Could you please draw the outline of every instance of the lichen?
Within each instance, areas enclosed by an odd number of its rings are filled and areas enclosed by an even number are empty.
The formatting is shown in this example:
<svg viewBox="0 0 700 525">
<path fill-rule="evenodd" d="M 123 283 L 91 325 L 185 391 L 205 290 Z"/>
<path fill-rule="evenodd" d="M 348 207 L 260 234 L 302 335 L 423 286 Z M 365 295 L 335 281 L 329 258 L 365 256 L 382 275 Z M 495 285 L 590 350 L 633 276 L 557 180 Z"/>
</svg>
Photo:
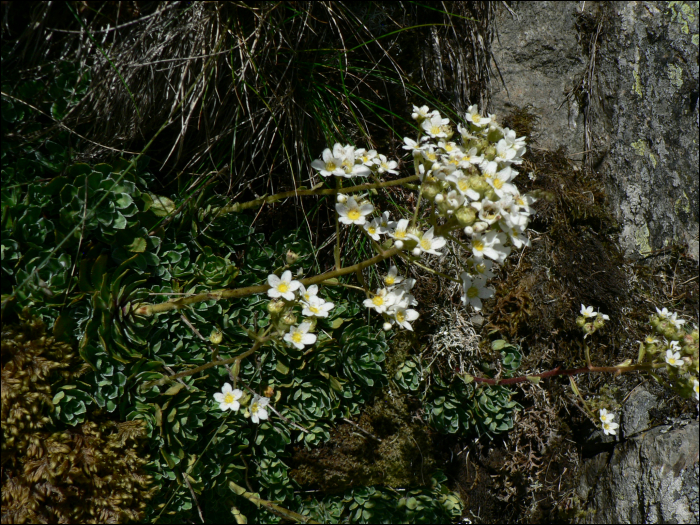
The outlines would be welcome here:
<svg viewBox="0 0 700 525">
<path fill-rule="evenodd" d="M 682 78 L 683 72 L 681 67 L 677 65 L 673 64 L 668 64 L 667 69 L 667 75 L 672 85 L 674 85 L 679 90 L 683 84 L 683 80 Z"/>
<path fill-rule="evenodd" d="M 634 230 L 634 240 L 635 244 L 638 248 L 638 253 L 650 253 L 652 250 L 650 244 L 650 232 L 646 223 L 643 223 L 642 225 Z"/>
<path fill-rule="evenodd" d="M 635 70 L 633 71 L 634 81 L 634 85 L 633 89 L 641 99 L 643 96 L 641 82 L 640 76 L 638 72 Z"/>
</svg>

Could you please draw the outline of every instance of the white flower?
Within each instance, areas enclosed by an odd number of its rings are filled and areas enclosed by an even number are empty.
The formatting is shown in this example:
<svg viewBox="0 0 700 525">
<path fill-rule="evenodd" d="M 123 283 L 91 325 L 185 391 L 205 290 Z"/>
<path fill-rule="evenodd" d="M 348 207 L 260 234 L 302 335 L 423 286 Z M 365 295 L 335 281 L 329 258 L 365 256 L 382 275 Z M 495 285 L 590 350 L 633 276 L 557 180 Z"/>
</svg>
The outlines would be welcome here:
<svg viewBox="0 0 700 525">
<path fill-rule="evenodd" d="M 668 321 L 676 327 L 676 329 L 680 329 L 682 326 L 687 321 L 680 319 L 677 318 L 678 314 L 675 312 L 668 317 Z"/>
<path fill-rule="evenodd" d="M 305 302 L 309 302 L 313 298 L 317 296 L 318 290 L 318 285 L 311 285 L 308 289 L 302 284 L 300 284 L 299 289 L 299 295 L 301 300 Z"/>
<path fill-rule="evenodd" d="M 395 168 L 399 165 L 395 160 L 388 161 L 386 155 L 380 154 L 377 160 L 376 158 L 374 163 L 378 166 L 377 170 L 379 174 L 386 173 L 398 174 Z"/>
<path fill-rule="evenodd" d="M 308 333 L 311 328 L 311 322 L 304 322 L 297 326 L 291 326 L 289 332 L 284 337 L 285 341 L 293 345 L 298 349 L 303 349 L 305 345 L 311 345 L 315 343 L 317 338 L 315 334 Z"/>
<path fill-rule="evenodd" d="M 396 266 L 391 266 L 390 270 L 386 276 L 384 276 L 384 281 L 387 286 L 390 287 L 397 285 L 405 279 L 403 277 L 398 275 L 398 271 Z"/>
<path fill-rule="evenodd" d="M 363 228 L 373 240 L 377 241 L 381 240 L 379 234 L 381 233 L 380 218 L 374 218 L 369 223 L 367 222 L 362 226 Z"/>
<path fill-rule="evenodd" d="M 425 105 L 420 108 L 414 105 L 413 107 L 412 118 L 416 120 L 423 120 L 427 118 L 431 115 L 429 108 Z"/>
<path fill-rule="evenodd" d="M 423 147 L 421 144 L 405 136 L 404 141 L 405 145 L 401 147 L 406 150 L 411 151 L 413 156 L 417 156 L 421 155 L 421 151 Z"/>
<path fill-rule="evenodd" d="M 592 318 L 597 316 L 597 312 L 594 311 L 592 306 L 585 307 L 582 303 L 580 313 L 584 318 Z"/>
<path fill-rule="evenodd" d="M 270 403 L 270 399 L 266 397 L 262 397 L 256 394 L 253 399 L 250 408 L 251 419 L 253 423 L 258 424 L 262 420 L 268 420 L 268 412 L 265 407 Z"/>
<path fill-rule="evenodd" d="M 495 264 L 491 261 L 485 259 L 480 262 L 478 262 L 471 260 L 473 264 L 472 269 L 480 275 L 486 279 L 496 277 L 492 269 Z"/>
<path fill-rule="evenodd" d="M 486 256 L 501 264 L 510 253 L 511 247 L 504 246 L 506 239 L 506 235 L 501 232 L 490 231 L 484 235 L 477 233 L 472 234 L 472 248 L 474 259 L 480 262 Z"/>
<path fill-rule="evenodd" d="M 334 307 L 334 303 L 326 301 L 318 297 L 314 296 L 308 301 L 303 304 L 304 308 L 301 314 L 307 317 L 322 317 L 327 318 L 330 310 Z"/>
<path fill-rule="evenodd" d="M 674 353 L 672 349 L 668 349 L 666 352 L 665 360 L 667 364 L 671 366 L 678 367 L 683 365 L 683 360 L 682 360 L 679 352 Z"/>
<path fill-rule="evenodd" d="M 382 234 L 387 233 L 395 228 L 397 224 L 395 221 L 390 221 L 390 213 L 386 210 L 379 219 L 379 229 L 378 233 Z"/>
<path fill-rule="evenodd" d="M 392 231 L 389 231 L 389 235 L 393 238 L 399 241 L 404 241 L 408 239 L 407 229 L 409 225 L 409 219 L 400 219 Z"/>
<path fill-rule="evenodd" d="M 660 311 L 657 307 L 656 309 L 657 313 L 661 319 L 662 318 L 665 319 L 669 317 L 670 313 L 667 309 L 668 308 L 664 308 L 661 310 Z"/>
<path fill-rule="evenodd" d="M 391 292 L 384 288 L 378 290 L 376 294 L 371 298 L 365 299 L 363 303 L 365 307 L 372 308 L 379 313 L 383 313 L 396 302 L 397 297 L 395 293 Z"/>
<path fill-rule="evenodd" d="M 268 276 L 268 284 L 272 287 L 266 291 L 270 298 L 277 298 L 282 297 L 288 301 L 293 301 L 295 297 L 293 292 L 301 286 L 301 282 L 292 279 L 291 271 L 287 270 L 279 277 L 273 274 Z"/>
<path fill-rule="evenodd" d="M 238 389 L 232 389 L 231 384 L 225 383 L 222 388 L 222 392 L 218 392 L 214 394 L 215 401 L 219 403 L 220 410 L 230 410 L 237 411 L 240 407 L 239 399 L 243 396 L 243 392 Z"/>
<path fill-rule="evenodd" d="M 454 184 L 456 188 L 463 196 L 468 197 L 472 200 L 476 201 L 480 199 L 479 193 L 474 190 L 470 187 L 469 179 L 462 171 L 458 170 L 446 177 L 446 179 Z"/>
<path fill-rule="evenodd" d="M 481 275 L 473 278 L 465 272 L 462 272 L 460 276 L 463 284 L 463 290 L 462 301 L 464 305 L 471 304 L 475 310 L 481 310 L 482 306 L 482 300 L 494 296 L 495 290 L 491 288 L 485 288 L 486 278 Z"/>
<path fill-rule="evenodd" d="M 419 245 L 422 251 L 435 255 L 442 255 L 441 252 L 436 251 L 443 247 L 447 242 L 445 238 L 439 236 L 434 238 L 434 227 L 431 227 L 428 231 L 423 234 L 422 238 L 418 239 L 415 239 L 419 241 Z"/>
<path fill-rule="evenodd" d="M 433 114 L 429 119 L 425 119 L 421 124 L 421 126 L 425 133 L 431 137 L 436 138 L 446 138 L 447 134 L 445 130 L 445 126 L 449 123 L 449 119 L 444 119 L 438 114 Z"/>
<path fill-rule="evenodd" d="M 478 152 L 476 147 L 473 147 L 467 151 L 461 159 L 463 168 L 467 168 L 472 165 L 479 165 L 484 161 L 483 156 L 479 156 Z"/>
<path fill-rule="evenodd" d="M 327 177 L 332 175 L 341 176 L 345 176 L 345 171 L 343 168 L 343 159 L 334 156 L 332 151 L 327 147 L 323 152 L 322 159 L 317 159 L 312 162 L 311 165 L 314 169 L 319 170 L 322 176 Z"/>
<path fill-rule="evenodd" d="M 696 400 L 696 401 L 700 401 L 700 388 L 699 384 L 698 379 L 693 379 L 693 390 Z"/>
<path fill-rule="evenodd" d="M 616 434 L 616 429 L 620 426 L 613 421 L 615 416 L 614 414 L 608 413 L 606 409 L 600 409 L 600 419 L 602 423 L 604 433 L 607 435 L 610 434 Z"/>
<path fill-rule="evenodd" d="M 352 224 L 363 225 L 365 222 L 365 216 L 371 213 L 374 209 L 373 205 L 369 203 L 365 203 L 361 205 L 357 203 L 354 197 L 349 197 L 346 203 L 336 203 L 336 210 L 340 216 L 339 221 L 344 224 Z"/>
<path fill-rule="evenodd" d="M 358 160 L 366 166 L 371 167 L 374 165 L 374 160 L 377 156 L 377 152 L 373 149 L 368 151 L 364 149 L 358 149 L 355 153 L 356 162 Z"/>
<path fill-rule="evenodd" d="M 483 127 L 487 125 L 491 122 L 491 118 L 482 117 L 478 112 L 478 105 L 473 105 L 468 107 L 468 111 L 465 116 L 465 119 L 472 124 L 477 127 Z"/>
<path fill-rule="evenodd" d="M 391 313 L 394 321 L 401 327 L 412 331 L 412 327 L 409 323 L 415 320 L 419 317 L 419 313 L 415 310 L 411 309 L 407 309 L 403 307 L 392 308 Z"/>
<path fill-rule="evenodd" d="M 499 171 L 492 177 L 486 179 L 488 183 L 492 186 L 495 192 L 499 197 L 503 197 L 506 195 L 513 195 L 517 192 L 517 188 L 509 182 L 518 173 L 508 167 L 507 167 Z"/>
<path fill-rule="evenodd" d="M 509 145 L 505 139 L 501 139 L 496 145 L 496 159 L 501 162 L 505 163 L 511 161 L 516 155 L 516 151 Z"/>
</svg>

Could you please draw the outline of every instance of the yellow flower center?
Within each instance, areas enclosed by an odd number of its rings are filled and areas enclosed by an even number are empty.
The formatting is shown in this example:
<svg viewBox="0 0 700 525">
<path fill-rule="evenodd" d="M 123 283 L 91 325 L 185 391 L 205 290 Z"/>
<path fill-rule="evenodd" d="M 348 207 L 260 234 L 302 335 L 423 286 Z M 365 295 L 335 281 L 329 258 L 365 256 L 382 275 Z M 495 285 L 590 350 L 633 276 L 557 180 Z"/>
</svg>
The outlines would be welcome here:
<svg viewBox="0 0 700 525">
<path fill-rule="evenodd" d="M 467 290 L 467 294 L 466 295 L 470 298 L 474 298 L 478 297 L 478 288 L 477 288 L 473 286 Z"/>
<path fill-rule="evenodd" d="M 320 309 L 318 307 L 314 306 L 310 306 L 309 309 L 311 312 L 315 313 L 319 313 Z"/>
<path fill-rule="evenodd" d="M 481 118 L 480 115 L 476 114 L 472 115 L 472 121 L 476 123 L 480 122 Z"/>
<path fill-rule="evenodd" d="M 226 393 L 224 397 L 224 401 L 226 404 L 230 404 L 234 402 L 235 401 L 234 397 L 232 393 Z"/>
<path fill-rule="evenodd" d="M 460 179 L 458 182 L 458 186 L 461 191 L 463 192 L 467 191 L 468 188 L 469 190 L 469 185 L 467 180 L 465 179 Z"/>
<path fill-rule="evenodd" d="M 394 233 L 395 237 L 399 239 L 404 239 L 406 236 L 406 231 L 399 230 Z"/>
<path fill-rule="evenodd" d="M 405 315 L 402 311 L 398 311 L 396 314 L 396 320 L 400 323 L 404 322 L 405 320 Z"/>
<path fill-rule="evenodd" d="M 383 297 L 379 295 L 376 295 L 372 300 L 373 304 L 377 306 L 379 306 L 383 305 L 384 301 Z"/>
<path fill-rule="evenodd" d="M 446 144 L 444 148 L 446 152 L 449 152 L 453 150 L 454 149 L 452 145 L 450 144 Z"/>
<path fill-rule="evenodd" d="M 385 279 L 385 283 L 390 286 L 394 284 L 395 280 L 395 278 L 391 276 L 386 276 Z"/>
<path fill-rule="evenodd" d="M 478 240 L 474 240 L 473 242 L 472 240 L 472 246 L 474 250 L 479 251 L 483 251 L 484 247 L 484 245 L 483 241 Z"/>
<path fill-rule="evenodd" d="M 325 166 L 326 167 L 326 171 L 334 171 L 336 168 L 336 164 L 333 162 L 327 162 Z"/>
<path fill-rule="evenodd" d="M 436 160 L 437 157 L 435 153 L 433 152 L 428 152 L 426 156 L 428 159 L 433 161 Z"/>
<path fill-rule="evenodd" d="M 525 205 L 525 204 L 522 198 L 516 198 L 516 204 L 521 206 Z"/>
<path fill-rule="evenodd" d="M 501 189 L 502 188 L 504 183 L 503 182 L 502 180 L 496 178 L 495 180 L 494 178 L 493 184 L 494 188 L 499 189 Z"/>
<path fill-rule="evenodd" d="M 256 414 L 259 410 L 259 405 L 257 402 L 253 402 L 251 406 L 251 412 L 252 414 Z"/>
<path fill-rule="evenodd" d="M 295 343 L 301 343 L 303 334 L 300 332 L 294 332 L 292 336 L 292 341 Z"/>
<path fill-rule="evenodd" d="M 278 286 L 278 290 L 280 293 L 284 293 L 288 292 L 289 288 L 289 286 L 287 283 L 283 282 L 281 282 Z"/>
<path fill-rule="evenodd" d="M 474 267 L 479 273 L 483 273 L 486 271 L 486 267 L 485 264 L 482 263 L 475 265 L 475 267 Z"/>
<path fill-rule="evenodd" d="M 431 248 L 431 244 L 430 240 L 426 239 L 421 239 L 420 243 L 421 247 L 425 250 L 430 250 Z"/>
<path fill-rule="evenodd" d="M 376 228 L 372 226 L 371 225 L 368 229 L 368 233 L 371 235 L 377 234 L 376 233 Z"/>
<path fill-rule="evenodd" d="M 430 133 L 433 135 L 438 135 L 440 132 L 441 134 L 441 128 L 438 126 L 434 126 L 434 124 L 431 128 Z"/>
<path fill-rule="evenodd" d="M 350 209 L 347 214 L 348 218 L 354 221 L 359 219 L 361 215 L 359 210 L 357 209 Z"/>
</svg>

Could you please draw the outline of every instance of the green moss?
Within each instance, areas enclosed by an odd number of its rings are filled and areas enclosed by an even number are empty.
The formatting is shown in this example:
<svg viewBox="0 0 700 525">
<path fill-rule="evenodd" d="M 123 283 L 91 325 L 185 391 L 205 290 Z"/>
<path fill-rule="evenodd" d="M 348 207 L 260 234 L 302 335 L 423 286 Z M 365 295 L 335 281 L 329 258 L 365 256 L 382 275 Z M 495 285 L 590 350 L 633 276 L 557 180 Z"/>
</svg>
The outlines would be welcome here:
<svg viewBox="0 0 700 525">
<path fill-rule="evenodd" d="M 142 468 L 147 461 L 140 453 L 137 442 L 146 435 L 141 422 L 88 421 L 79 426 L 63 430 L 53 425 L 49 413 L 52 408 L 51 393 L 56 380 L 71 381 L 86 371 L 87 365 L 75 355 L 70 346 L 46 335 L 45 328 L 41 320 L 30 318 L 25 312 L 18 323 L 2 325 L 2 404 L 3 522 L 20 523 L 78 522 L 99 523 L 115 523 L 142 520 L 147 499 L 151 496 L 150 478 Z"/>
</svg>

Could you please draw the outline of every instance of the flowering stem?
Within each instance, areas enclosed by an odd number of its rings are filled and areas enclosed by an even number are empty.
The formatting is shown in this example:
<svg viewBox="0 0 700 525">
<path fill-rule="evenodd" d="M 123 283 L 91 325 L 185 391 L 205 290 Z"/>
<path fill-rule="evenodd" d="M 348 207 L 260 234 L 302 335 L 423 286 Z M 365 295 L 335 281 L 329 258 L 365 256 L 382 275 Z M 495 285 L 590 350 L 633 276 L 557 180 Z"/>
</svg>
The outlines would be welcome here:
<svg viewBox="0 0 700 525">
<path fill-rule="evenodd" d="M 244 497 L 257 506 L 263 506 L 269 511 L 277 515 L 297 522 L 318 524 L 319 522 L 313 520 L 308 517 L 302 515 L 286 509 L 270 501 L 262 499 L 251 492 L 231 481 L 229 483 L 229 488 L 236 494 Z"/>
<path fill-rule="evenodd" d="M 415 181 L 419 179 L 418 174 L 404 178 L 395 180 L 376 183 L 369 183 L 340 189 L 298 189 L 280 193 L 273 195 L 268 195 L 243 203 L 235 203 L 229 206 L 222 207 L 218 210 L 218 214 L 235 213 L 248 209 L 257 208 L 266 203 L 270 203 L 292 197 L 301 196 L 306 196 L 335 195 L 339 193 L 347 194 L 374 189 L 401 185 Z"/>
<path fill-rule="evenodd" d="M 617 375 L 637 371 L 650 371 L 657 368 L 666 367 L 665 363 L 650 363 L 627 366 L 598 367 L 590 365 L 584 367 L 573 369 L 563 369 L 559 367 L 549 371 L 542 373 L 503 379 L 481 378 L 468 375 L 475 382 L 480 383 L 484 383 L 495 386 L 515 384 L 528 381 L 543 379 L 549 377 L 565 375 L 570 376 L 589 373 L 613 373 Z"/>
<path fill-rule="evenodd" d="M 268 284 L 232 289 L 225 289 L 203 293 L 158 304 L 137 304 L 133 311 L 137 315 L 149 316 L 168 311 L 182 308 L 189 305 L 209 300 L 231 299 L 249 296 L 255 294 L 264 293 L 271 288 Z M 341 268 L 312 277 L 301 279 L 300 281 L 305 287 L 345 275 L 350 274 L 376 264 L 401 252 L 398 248 L 393 247 L 371 258 L 351 266 Z"/>
<path fill-rule="evenodd" d="M 334 258 L 336 269 L 341 269 L 340 252 L 340 246 L 339 223 L 339 215 L 337 212 L 335 215 L 336 243 L 334 249 Z M 339 192 L 342 188 L 342 179 L 338 177 L 336 180 L 336 188 Z"/>
<path fill-rule="evenodd" d="M 417 266 L 428 272 L 433 274 L 455 282 L 461 283 L 460 280 L 453 277 L 432 269 L 416 261 L 412 260 L 407 254 L 400 252 L 398 255 L 408 261 L 409 263 Z"/>
</svg>

